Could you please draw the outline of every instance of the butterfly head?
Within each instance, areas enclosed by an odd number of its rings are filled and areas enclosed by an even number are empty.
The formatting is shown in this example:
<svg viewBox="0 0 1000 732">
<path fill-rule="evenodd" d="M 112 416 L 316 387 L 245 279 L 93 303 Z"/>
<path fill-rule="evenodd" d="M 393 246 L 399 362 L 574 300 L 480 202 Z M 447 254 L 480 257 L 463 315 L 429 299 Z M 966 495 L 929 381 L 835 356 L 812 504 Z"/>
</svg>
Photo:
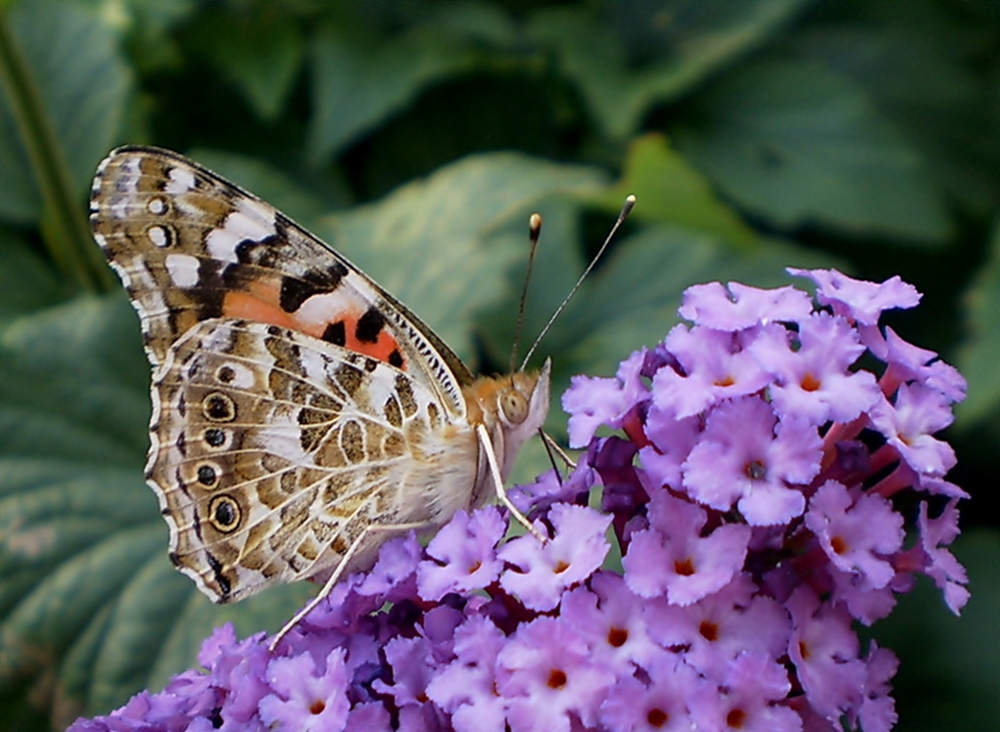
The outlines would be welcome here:
<svg viewBox="0 0 1000 732">
<path fill-rule="evenodd" d="M 504 377 L 482 377 L 467 388 L 466 396 L 470 411 L 469 417 L 471 423 L 483 422 L 490 434 L 503 478 L 508 478 L 518 450 L 522 444 L 542 427 L 549 410 L 551 361 L 547 360 L 539 372 L 520 371 Z"/>
<path fill-rule="evenodd" d="M 551 361 L 547 359 L 540 372 L 516 372 L 504 381 L 506 385 L 497 392 L 497 412 L 506 437 L 505 444 L 507 451 L 514 451 L 541 428 L 547 416 L 550 399 L 550 381 Z"/>
</svg>

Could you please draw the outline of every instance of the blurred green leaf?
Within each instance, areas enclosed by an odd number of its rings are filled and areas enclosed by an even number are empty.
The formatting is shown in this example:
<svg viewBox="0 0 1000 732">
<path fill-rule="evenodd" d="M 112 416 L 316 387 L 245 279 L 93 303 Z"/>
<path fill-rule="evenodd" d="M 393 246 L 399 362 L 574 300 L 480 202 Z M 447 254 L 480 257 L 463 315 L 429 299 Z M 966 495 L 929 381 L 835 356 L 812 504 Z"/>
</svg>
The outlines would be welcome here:
<svg viewBox="0 0 1000 732">
<path fill-rule="evenodd" d="M 989 215 L 1000 194 L 1000 106 L 995 102 L 996 86 L 982 68 L 983 58 L 995 57 L 995 38 L 987 25 L 967 22 L 944 3 L 856 2 L 844 2 L 837 15 L 792 37 L 791 42 L 800 54 L 817 59 L 850 76 L 883 112 L 919 149 L 928 162 L 927 171 L 932 181 L 952 200 L 978 215 Z"/>
<path fill-rule="evenodd" d="M 169 675 L 193 664 L 197 647 L 213 626 L 232 618 L 245 634 L 265 628 L 274 629 L 304 600 L 308 587 L 280 587 L 231 608 L 217 609 L 188 580 L 173 570 L 166 557 L 168 533 L 153 493 L 144 486 L 142 477 L 149 410 L 148 369 L 140 349 L 136 319 L 123 297 L 77 300 L 14 322 L 0 337 L 0 682 L 5 688 L 32 678 L 48 677 L 49 697 L 34 700 L 49 704 L 55 728 L 65 726 L 76 714 L 105 712 L 141 688 L 161 686 Z"/>
<path fill-rule="evenodd" d="M 96 166 L 114 143 L 122 122 L 130 81 L 130 74 L 119 53 L 117 35 L 96 15 L 76 3 L 59 0 L 34 0 L 15 3 L 8 13 L 10 27 L 28 65 L 76 192 L 81 197 L 88 188 Z M 36 179 L 12 116 L 9 99 L 0 85 L 0 199 L 0 217 L 21 222 L 35 221 L 40 217 L 42 202 Z"/>
<path fill-rule="evenodd" d="M 307 146 L 311 160 L 320 161 L 337 152 L 408 103 L 428 85 L 473 69 L 480 58 L 479 49 L 483 43 L 504 41 L 512 35 L 510 22 L 498 9 L 484 3 L 452 3 L 446 7 L 428 8 L 429 13 L 423 22 L 391 35 L 383 35 L 364 25 L 328 24 L 314 38 L 311 63 L 315 112 L 310 128 Z"/>
<path fill-rule="evenodd" d="M 329 213 L 334 208 L 341 208 L 345 203 L 347 192 L 340 192 L 342 198 L 335 206 L 260 159 L 215 149 L 197 148 L 186 153 L 193 159 L 268 202 L 301 224 L 311 228 L 318 218 Z"/>
<path fill-rule="evenodd" d="M 711 86 L 697 101 L 695 117 L 711 123 L 686 126 L 676 132 L 680 151 L 740 205 L 784 229 L 818 226 L 854 235 L 907 239 L 919 244 L 939 244 L 952 232 L 949 217 L 920 152 L 909 143 L 853 80 L 819 63 L 796 56 L 772 56 L 743 66 Z"/>
<path fill-rule="evenodd" d="M 614 188 L 613 201 L 619 205 L 629 193 L 635 194 L 639 202 L 633 214 L 636 220 L 656 220 L 715 234 L 734 244 L 751 244 L 757 237 L 751 228 L 741 221 L 735 211 L 718 199 L 701 173 L 691 167 L 669 144 L 665 137 L 658 135 L 646 135 L 635 140 L 632 144 L 625 165 L 622 182 Z"/>
<path fill-rule="evenodd" d="M 267 5 L 259 3 L 249 8 L 232 8 L 229 12 L 221 11 L 210 14 L 206 21 L 196 26 L 197 45 L 205 50 L 221 70 L 235 82 L 260 118 L 268 122 L 278 116 L 301 67 L 304 54 L 304 41 L 294 17 L 284 11 L 280 5 Z"/>
<path fill-rule="evenodd" d="M 642 117 L 655 104 L 673 100 L 738 56 L 763 43 L 806 4 L 801 0 L 753 0 L 737 3 L 720 0 L 673 0 L 659 3 L 615 3 L 546 8 L 535 12 L 529 23 L 530 33 L 541 43 L 555 48 L 561 72 L 578 86 L 606 136 L 620 140 L 636 131 Z"/>
<path fill-rule="evenodd" d="M 1000 370 L 996 367 L 1000 359 L 1000 217 L 994 229 L 987 260 L 965 294 L 964 303 L 966 314 L 966 338 L 957 356 L 956 365 L 968 381 L 968 398 L 956 407 L 956 414 L 959 424 L 971 429 L 975 423 L 988 417 L 996 418 L 1000 397 Z"/>
<path fill-rule="evenodd" d="M 0 278 L 0 327 L 14 317 L 54 304 L 62 297 L 64 288 L 51 267 L 36 254 L 16 233 L 4 229 L 0 230 Z"/>
<path fill-rule="evenodd" d="M 527 217 L 542 200 L 558 195 L 595 195 L 603 178 L 597 169 L 551 163 L 521 155 L 500 153 L 471 156 L 438 171 L 427 179 L 407 185 L 380 202 L 337 215 L 320 224 L 318 232 L 424 320 L 464 359 L 474 353 L 471 335 L 476 312 L 500 300 L 510 285 L 505 274 L 512 262 L 527 256 Z M 520 246 L 499 246 L 491 235 L 507 226 L 515 226 L 523 232 Z"/>
<path fill-rule="evenodd" d="M 139 74 L 150 74 L 178 69 L 184 62 L 183 54 L 172 31 L 189 21 L 199 7 L 205 5 L 197 0 L 88 0 L 98 7 L 112 25 L 126 32 L 127 46 L 130 51 L 130 60 Z"/>
</svg>

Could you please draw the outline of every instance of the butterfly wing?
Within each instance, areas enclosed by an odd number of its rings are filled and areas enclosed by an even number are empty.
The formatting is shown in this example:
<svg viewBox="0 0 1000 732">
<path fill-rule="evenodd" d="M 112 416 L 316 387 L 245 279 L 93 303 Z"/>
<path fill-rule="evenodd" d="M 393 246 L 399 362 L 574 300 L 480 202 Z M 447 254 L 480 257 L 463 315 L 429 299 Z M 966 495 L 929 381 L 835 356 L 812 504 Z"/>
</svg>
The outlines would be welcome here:
<svg viewBox="0 0 1000 732">
<path fill-rule="evenodd" d="M 275 581 L 291 581 L 315 576 L 336 565 L 366 526 L 435 521 L 433 502 L 406 503 L 406 488 L 441 470 L 436 461 L 462 445 L 439 441 L 443 418 L 434 395 L 406 373 L 373 359 L 277 326 L 230 319 L 204 321 L 190 329 L 168 353 L 163 371 L 154 381 L 154 406 L 149 471 L 171 533 L 171 560 L 217 603 L 241 599 Z M 461 479 L 470 484 L 475 477 L 474 441 L 467 441 L 470 454 L 464 462 L 470 473 Z"/>
<path fill-rule="evenodd" d="M 426 499 L 427 487 L 441 476 L 439 458 L 447 454 L 454 486 L 471 486 L 476 480 L 475 442 L 465 420 L 466 405 L 460 389 L 472 379 L 457 357 L 418 319 L 351 264 L 267 204 L 176 153 L 150 148 L 122 148 L 109 155 L 95 177 L 91 219 L 95 236 L 121 278 L 142 321 L 147 353 L 153 368 L 153 410 L 148 477 L 171 531 L 171 559 L 215 601 L 224 602 L 247 596 L 269 583 L 315 576 L 331 569 L 366 525 L 422 522 L 456 509 Z"/>
<path fill-rule="evenodd" d="M 123 147 L 112 152 L 99 167 L 92 194 L 91 221 L 95 237 L 121 278 L 142 321 L 147 354 L 156 372 L 179 337 L 199 322 L 218 317 L 241 318 L 281 326 L 372 357 L 414 374 L 456 417 L 464 416 L 465 404 L 460 391 L 473 378 L 457 356 L 412 313 L 340 255 L 265 202 L 175 152 L 149 147 Z"/>
</svg>

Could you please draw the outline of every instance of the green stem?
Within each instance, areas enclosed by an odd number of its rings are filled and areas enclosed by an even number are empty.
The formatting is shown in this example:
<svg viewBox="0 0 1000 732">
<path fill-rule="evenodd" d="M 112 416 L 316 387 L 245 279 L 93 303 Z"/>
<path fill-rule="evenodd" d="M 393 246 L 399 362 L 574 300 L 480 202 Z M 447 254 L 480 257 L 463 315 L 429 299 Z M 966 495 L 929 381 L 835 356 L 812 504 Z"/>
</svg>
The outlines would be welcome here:
<svg viewBox="0 0 1000 732">
<path fill-rule="evenodd" d="M 113 285 L 113 278 L 92 238 L 84 210 L 74 191 L 73 183 L 58 140 L 28 65 L 10 30 L 5 4 L 0 1 L 0 81 L 8 98 L 19 135 L 30 162 L 43 202 L 41 225 L 42 238 L 53 260 L 66 276 L 80 287 L 92 291 L 106 290 Z"/>
</svg>

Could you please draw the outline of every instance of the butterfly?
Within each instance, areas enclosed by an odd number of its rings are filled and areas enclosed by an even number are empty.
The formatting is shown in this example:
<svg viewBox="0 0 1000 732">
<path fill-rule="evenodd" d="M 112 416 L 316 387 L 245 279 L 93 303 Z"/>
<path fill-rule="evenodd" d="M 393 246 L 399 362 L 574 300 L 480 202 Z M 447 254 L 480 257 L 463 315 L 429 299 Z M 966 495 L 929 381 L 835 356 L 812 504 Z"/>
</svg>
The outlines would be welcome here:
<svg viewBox="0 0 1000 732">
<path fill-rule="evenodd" d="M 441 526 L 458 510 L 479 507 L 495 494 L 528 526 L 502 490 L 519 448 L 543 424 L 549 405 L 550 362 L 539 371 L 477 378 L 428 326 L 353 264 L 270 205 L 178 153 L 151 147 L 129 146 L 114 150 L 99 166 L 92 188 L 91 221 L 94 236 L 119 276 L 139 316 L 152 375 L 152 412 L 146 477 L 170 530 L 170 561 L 217 604 L 241 600 L 274 583 L 312 579 L 326 584 L 282 634 L 328 594 L 343 573 L 370 566 L 381 543 L 403 531 Z"/>
</svg>

